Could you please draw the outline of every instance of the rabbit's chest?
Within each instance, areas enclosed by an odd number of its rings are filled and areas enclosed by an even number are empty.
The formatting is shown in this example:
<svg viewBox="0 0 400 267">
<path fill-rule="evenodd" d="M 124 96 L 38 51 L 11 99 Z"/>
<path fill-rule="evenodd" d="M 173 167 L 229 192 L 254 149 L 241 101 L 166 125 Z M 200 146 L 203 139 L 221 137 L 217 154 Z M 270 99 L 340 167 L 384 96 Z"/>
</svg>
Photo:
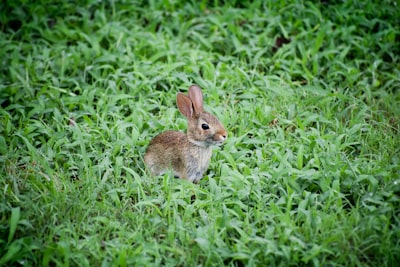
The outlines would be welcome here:
<svg viewBox="0 0 400 267">
<path fill-rule="evenodd" d="M 211 156 L 212 149 L 210 148 L 206 148 L 208 149 L 197 149 L 188 155 L 186 162 L 187 164 L 186 168 L 188 176 L 190 180 L 197 180 L 197 181 L 201 179 L 208 166 Z"/>
</svg>

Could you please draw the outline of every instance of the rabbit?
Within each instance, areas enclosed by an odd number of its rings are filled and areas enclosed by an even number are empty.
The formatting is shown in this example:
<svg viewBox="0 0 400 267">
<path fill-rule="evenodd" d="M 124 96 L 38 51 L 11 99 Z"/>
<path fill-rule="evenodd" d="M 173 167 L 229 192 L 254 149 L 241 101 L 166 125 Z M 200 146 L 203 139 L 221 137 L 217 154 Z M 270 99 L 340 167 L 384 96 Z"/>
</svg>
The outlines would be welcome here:
<svg viewBox="0 0 400 267">
<path fill-rule="evenodd" d="M 153 176 L 161 175 L 171 168 L 175 176 L 182 179 L 188 180 L 196 184 L 202 179 L 204 173 L 208 167 L 212 152 L 212 145 L 221 146 L 227 138 L 227 132 L 219 120 L 215 116 L 203 110 L 203 97 L 201 88 L 197 85 L 193 85 L 189 87 L 188 96 L 182 93 L 177 93 L 177 105 L 180 113 L 186 117 L 188 122 L 187 134 L 177 131 L 167 131 L 158 135 L 151 140 L 144 156 L 144 161 Z"/>
</svg>

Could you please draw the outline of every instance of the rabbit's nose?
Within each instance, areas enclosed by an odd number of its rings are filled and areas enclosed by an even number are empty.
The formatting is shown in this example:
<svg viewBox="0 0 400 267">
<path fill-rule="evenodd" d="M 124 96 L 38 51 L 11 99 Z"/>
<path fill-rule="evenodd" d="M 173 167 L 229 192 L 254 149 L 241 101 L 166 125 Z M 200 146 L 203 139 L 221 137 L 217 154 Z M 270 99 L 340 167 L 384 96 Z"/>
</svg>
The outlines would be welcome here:
<svg viewBox="0 0 400 267">
<path fill-rule="evenodd" d="M 223 133 L 218 133 L 214 136 L 214 140 L 217 141 L 222 141 L 226 140 L 227 136 L 227 133 L 225 132 L 221 132 Z"/>
<path fill-rule="evenodd" d="M 225 131 L 224 130 L 221 134 L 224 140 L 227 139 L 227 132 Z"/>
</svg>

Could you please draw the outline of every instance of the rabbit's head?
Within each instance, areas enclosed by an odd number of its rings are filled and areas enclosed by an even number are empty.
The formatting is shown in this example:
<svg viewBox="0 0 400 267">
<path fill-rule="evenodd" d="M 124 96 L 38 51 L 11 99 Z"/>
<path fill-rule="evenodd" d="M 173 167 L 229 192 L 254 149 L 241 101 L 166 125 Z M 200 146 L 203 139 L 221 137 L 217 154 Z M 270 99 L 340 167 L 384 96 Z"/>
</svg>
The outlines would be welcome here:
<svg viewBox="0 0 400 267">
<path fill-rule="evenodd" d="M 180 111 L 188 120 L 188 124 L 187 135 L 189 142 L 201 147 L 208 147 L 214 145 L 220 146 L 227 138 L 227 133 L 224 127 L 216 117 L 204 110 L 203 105 L 203 96 L 200 87 L 196 85 L 192 85 L 189 89 L 188 96 L 181 93 L 177 93 L 177 105 Z"/>
</svg>

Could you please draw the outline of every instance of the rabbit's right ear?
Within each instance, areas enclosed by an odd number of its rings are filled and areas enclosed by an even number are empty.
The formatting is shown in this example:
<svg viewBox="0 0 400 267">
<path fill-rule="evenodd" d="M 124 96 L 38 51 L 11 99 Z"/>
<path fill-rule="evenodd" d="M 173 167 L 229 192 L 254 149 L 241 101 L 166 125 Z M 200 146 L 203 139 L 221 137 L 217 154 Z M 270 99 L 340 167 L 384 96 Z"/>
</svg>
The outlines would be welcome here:
<svg viewBox="0 0 400 267">
<path fill-rule="evenodd" d="M 188 118 L 192 118 L 193 116 L 194 111 L 193 108 L 193 104 L 190 98 L 187 96 L 181 93 L 178 93 L 177 96 L 177 105 L 181 113 Z"/>
<path fill-rule="evenodd" d="M 203 112 L 204 112 L 203 103 L 203 97 L 201 89 L 198 85 L 193 85 L 191 86 L 190 87 L 188 93 L 189 98 L 192 100 L 194 109 L 197 115 Z"/>
</svg>

